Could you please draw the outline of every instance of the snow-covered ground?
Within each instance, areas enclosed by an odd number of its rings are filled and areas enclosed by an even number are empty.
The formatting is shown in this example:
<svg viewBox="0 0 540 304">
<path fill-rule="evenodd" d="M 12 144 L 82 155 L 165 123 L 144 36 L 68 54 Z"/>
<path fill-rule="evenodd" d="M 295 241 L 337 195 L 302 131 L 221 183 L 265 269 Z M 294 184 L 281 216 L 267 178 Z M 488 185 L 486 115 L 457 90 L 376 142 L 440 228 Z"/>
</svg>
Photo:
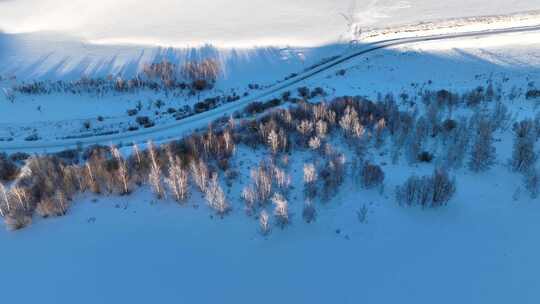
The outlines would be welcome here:
<svg viewBox="0 0 540 304">
<path fill-rule="evenodd" d="M 427 209 L 399 207 L 393 190 L 412 174 L 430 174 L 433 164 L 409 165 L 402 161 L 392 165 L 388 150 L 369 149 L 366 158 L 381 165 L 386 174 L 384 190 L 363 190 L 348 180 L 330 203 L 317 202 L 318 220 L 308 225 L 302 219 L 302 162 L 318 160 L 304 152 L 291 155 L 292 192 L 289 197 L 293 224 L 283 230 L 275 227 L 267 238 L 259 234 L 257 220 L 244 214 L 240 191 L 250 181 L 249 170 L 269 153 L 240 146 L 231 166 L 240 172 L 239 180 L 225 190 L 234 210 L 222 219 L 214 216 L 196 190 L 185 207 L 167 200 L 157 202 L 145 186 L 127 197 L 79 195 L 66 217 L 35 219 L 31 226 L 15 233 L 0 228 L 0 283 L 3 303 L 294 303 L 538 303 L 540 299 L 540 247 L 538 241 L 540 206 L 522 186 L 522 175 L 512 172 L 507 164 L 512 152 L 511 129 L 496 134 L 497 163 L 486 173 L 473 173 L 465 168 L 451 171 L 457 182 L 457 193 L 445 208 Z M 163 109 L 191 104 L 204 98 L 231 92 L 254 95 L 265 89 L 249 89 L 249 83 L 269 87 L 326 59 L 363 46 L 365 41 L 350 45 L 354 29 L 371 29 L 369 41 L 414 35 L 448 33 L 458 26 L 464 31 L 538 24 L 537 14 L 520 14 L 520 18 L 466 19 L 462 17 L 508 14 L 540 9 L 536 0 L 398 1 L 393 0 L 339 1 L 326 0 L 306 1 L 180 1 L 154 0 L 151 5 L 133 0 L 104 1 L 0 0 L 0 70 L 0 138 L 22 139 L 38 131 L 44 142 L 83 132 L 85 122 L 108 131 L 133 122 L 126 112 L 142 102 L 142 114 L 152 115 L 156 99 L 164 102 Z M 461 92 L 491 83 L 502 92 L 503 101 L 515 117 L 535 117 L 538 105 L 524 98 L 525 90 L 540 86 L 540 33 L 532 32 L 479 38 L 468 38 L 410 44 L 381 50 L 351 60 L 303 81 L 296 86 L 323 87 L 329 98 L 347 95 L 362 95 L 377 99 L 378 94 L 393 93 L 397 99 L 414 98 L 419 91 L 445 89 Z M 218 58 L 224 69 L 214 89 L 196 96 L 143 92 L 125 94 L 111 93 L 103 97 L 67 94 L 29 96 L 17 95 L 12 104 L 1 90 L 32 80 L 73 80 L 85 77 L 135 76 L 144 64 L 166 59 L 175 62 L 208 57 Z M 365 205 L 368 209 L 367 222 L 360 222 L 357 213 Z M 158 123 L 168 123 L 174 119 L 165 115 Z M 180 136 L 176 130 L 163 136 Z"/>
<path fill-rule="evenodd" d="M 91 2 L 79 0 L 68 1 L 56 0 L 17 0 L 13 1 L 0 1 L 0 29 L 9 32 L 59 31 L 76 35 L 87 40 L 104 43 L 117 43 L 158 44 L 168 46 L 194 46 L 209 43 L 221 47 L 295 45 L 319 45 L 345 38 L 350 26 L 356 24 L 363 28 L 384 27 L 406 23 L 473 16 L 506 14 L 540 9 L 540 4 L 530 0 L 495 0 L 486 5 L 486 0 L 463 0 L 443 1 L 421 0 L 412 1 L 404 0 L 276 0 L 272 1 L 258 0 L 242 0 L 233 2 L 225 0 L 202 1 L 190 0 L 155 0 L 150 4 L 136 0 L 118 0 L 114 1 L 100 0 Z"/>
<path fill-rule="evenodd" d="M 451 172 L 457 179 L 457 194 L 446 207 L 425 210 L 398 206 L 394 198 L 394 187 L 402 183 L 411 174 L 430 174 L 432 165 L 389 164 L 388 153 L 369 148 L 366 158 L 381 163 L 386 174 L 384 190 L 362 190 L 348 179 L 336 197 L 326 204 L 317 201 L 318 217 L 315 223 L 307 224 L 302 219 L 302 160 L 313 160 L 313 156 L 293 153 L 289 170 L 294 188 L 289 196 L 292 224 L 284 230 L 274 227 L 268 237 L 260 236 L 257 220 L 244 214 L 242 202 L 239 198 L 241 187 L 252 182 L 247 172 L 270 153 L 240 147 L 232 166 L 242 174 L 232 188 L 225 188 L 234 210 L 222 219 L 214 216 L 197 191 L 184 207 L 170 201 L 157 201 L 147 189 L 139 190 L 127 197 L 97 197 L 85 195 L 78 198 L 66 217 L 35 220 L 31 227 L 15 232 L 0 230 L 2 270 L 0 282 L 7 290 L 3 297 L 7 302 L 22 298 L 26 302 L 55 303 L 168 302 L 197 303 L 274 303 L 282 301 L 293 303 L 390 303 L 398 301 L 420 303 L 537 303 L 540 296 L 540 283 L 536 271 L 540 266 L 537 236 L 540 207 L 537 200 L 532 200 L 521 186 L 521 175 L 510 173 L 505 164 L 511 153 L 509 137 L 497 133 L 497 165 L 487 173 L 474 174 L 465 169 Z M 368 207 L 367 222 L 360 222 L 357 213 L 364 206 Z"/>
<path fill-rule="evenodd" d="M 292 73 L 299 73 L 327 58 L 360 50 L 367 46 L 361 43 L 353 45 L 332 45 L 324 47 L 302 48 L 272 48 L 237 51 L 208 48 L 201 50 L 202 56 L 212 54 L 219 57 L 224 71 L 213 90 L 192 96 L 184 92 L 166 94 L 162 92 L 107 93 L 103 96 L 56 93 L 49 95 L 31 95 L 17 94 L 14 102 L 8 102 L 5 96 L 0 96 L 0 109 L 5 115 L 0 139 L 20 142 L 33 134 L 38 134 L 41 141 L 78 137 L 86 137 L 114 132 L 127 132 L 128 128 L 138 126 L 134 117 L 129 117 L 126 112 L 141 104 L 142 108 L 138 115 L 149 115 L 157 125 L 165 125 L 175 121 L 174 115 L 166 113 L 168 108 L 178 109 L 209 97 L 234 93 L 242 97 L 246 93 L 254 96 L 282 80 Z M 494 36 L 452 39 L 440 41 L 414 43 L 380 50 L 352 59 L 297 84 L 290 88 L 294 95 L 298 86 L 323 87 L 329 98 L 346 95 L 364 95 L 373 98 L 380 93 L 407 94 L 414 97 L 420 90 L 451 89 L 460 93 L 491 82 L 502 89 L 505 95 L 525 94 L 524 90 L 540 76 L 540 43 L 540 32 L 501 34 Z M 118 47 L 95 46 L 97 56 L 108 56 L 99 61 L 103 69 L 89 64 L 96 59 L 72 59 L 88 51 L 77 44 L 45 42 L 34 37 L 25 39 L 26 47 L 15 43 L 7 51 L 14 59 L 6 62 L 6 71 L 20 71 L 17 80 L 6 77 L 0 83 L 7 87 L 27 79 L 77 79 L 77 75 L 93 75 L 90 77 L 104 77 L 112 72 L 107 67 L 126 77 L 133 77 L 144 62 L 165 58 L 173 62 L 194 55 L 184 49 L 138 48 L 134 46 Z M 37 45 L 53 48 L 50 56 L 36 64 L 22 62 L 33 56 L 21 56 L 21 50 L 37 50 Z M 61 66 L 53 66 L 59 60 L 58 55 L 70 48 L 73 55 Z M 139 51 L 148 58 L 132 63 L 126 60 L 132 57 Z M 248 84 L 259 84 L 262 89 L 249 89 Z M 156 100 L 162 101 L 162 105 L 156 107 Z M 337 75 L 341 69 L 346 75 Z M 28 70 L 19 68 L 28 65 Z"/>
</svg>

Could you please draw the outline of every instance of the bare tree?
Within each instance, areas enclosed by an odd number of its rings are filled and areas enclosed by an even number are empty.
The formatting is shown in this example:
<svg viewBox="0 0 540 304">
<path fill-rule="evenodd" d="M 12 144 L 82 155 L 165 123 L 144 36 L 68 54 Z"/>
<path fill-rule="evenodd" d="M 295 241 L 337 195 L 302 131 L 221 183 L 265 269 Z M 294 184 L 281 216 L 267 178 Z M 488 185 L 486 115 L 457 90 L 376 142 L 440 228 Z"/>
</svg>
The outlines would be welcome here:
<svg viewBox="0 0 540 304">
<path fill-rule="evenodd" d="M 233 137 L 230 130 L 228 129 L 226 129 L 223 134 L 223 138 L 225 146 L 225 150 L 228 156 L 234 154 L 235 148 Z M 232 124 L 234 124 L 234 120 L 232 120 Z"/>
<path fill-rule="evenodd" d="M 323 120 L 318 120 L 316 124 L 316 133 L 319 138 L 325 138 L 328 132 L 328 124 Z"/>
<path fill-rule="evenodd" d="M 270 233 L 271 229 L 269 220 L 269 216 L 266 210 L 262 210 L 259 216 L 259 223 L 260 231 L 262 235 L 267 235 Z"/>
<path fill-rule="evenodd" d="M 273 176 L 275 180 L 275 182 L 280 191 L 285 194 L 287 193 L 291 183 L 291 179 L 289 175 L 282 169 L 277 166 L 274 165 L 272 166 L 273 170 Z"/>
<path fill-rule="evenodd" d="M 385 175 L 382 169 L 377 165 L 372 164 L 366 161 L 362 167 L 360 177 L 360 182 L 363 188 L 372 188 L 380 185 L 384 182 Z"/>
<path fill-rule="evenodd" d="M 316 136 L 315 136 L 311 138 L 308 143 L 309 147 L 313 150 L 319 150 L 321 146 L 321 140 Z"/>
<path fill-rule="evenodd" d="M 277 225 L 283 228 L 289 223 L 289 218 L 288 203 L 286 199 L 280 194 L 278 193 L 274 193 L 272 197 L 272 201 L 275 205 L 274 210 L 274 217 L 275 215 Z"/>
<path fill-rule="evenodd" d="M 310 135 L 313 130 L 313 124 L 311 121 L 307 120 L 302 120 L 300 124 L 297 127 L 298 132 L 304 136 L 304 137 L 308 137 Z"/>
<path fill-rule="evenodd" d="M 424 177 L 411 176 L 402 186 L 398 186 L 396 190 L 396 198 L 399 203 L 409 205 L 409 206 L 418 204 L 424 207 L 438 207 L 446 204 L 453 196 L 456 190 L 455 179 L 450 179 L 446 171 L 440 169 L 436 169 L 432 176 L 422 176 Z"/>
<path fill-rule="evenodd" d="M 19 208 L 26 211 L 29 210 L 27 205 L 28 199 L 27 193 L 25 189 L 21 187 L 15 187 L 11 189 L 10 193 L 15 197 L 16 201 L 19 205 Z"/>
<path fill-rule="evenodd" d="M 352 134 L 353 128 L 355 125 L 359 124 L 358 117 L 358 115 L 356 111 L 353 107 L 349 106 L 347 106 L 344 113 L 339 122 L 339 124 L 344 131 L 346 135 Z"/>
<path fill-rule="evenodd" d="M 538 169 L 534 168 L 530 168 L 528 172 L 524 175 L 524 185 L 530 194 L 531 198 L 536 199 L 538 196 L 540 192 L 540 173 Z"/>
<path fill-rule="evenodd" d="M 534 123 L 530 120 L 524 120 L 520 122 L 515 124 L 513 129 L 514 129 L 515 138 L 514 140 L 513 153 L 511 162 L 513 170 L 520 172 L 527 172 L 532 167 L 533 167 L 537 159 L 537 154 L 534 150 L 535 137 Z"/>
<path fill-rule="evenodd" d="M 315 198 L 317 190 L 316 185 L 317 177 L 317 172 L 314 164 L 312 163 L 306 163 L 308 164 L 304 164 L 303 172 L 304 188 L 304 194 L 307 200 L 311 201 Z"/>
<path fill-rule="evenodd" d="M 206 189 L 205 197 L 210 207 L 214 209 L 218 215 L 222 216 L 226 214 L 231 208 L 229 204 L 227 203 L 224 192 L 219 184 L 218 179 L 217 173 L 214 173 L 211 178 Z"/>
<path fill-rule="evenodd" d="M 280 141 L 278 135 L 278 133 L 273 129 L 269 132 L 268 137 L 268 143 L 271 149 L 273 154 L 277 154 L 279 150 L 279 145 Z"/>
<path fill-rule="evenodd" d="M 314 222 L 315 221 L 317 216 L 317 212 L 313 204 L 310 200 L 306 200 L 304 204 L 304 206 L 302 214 L 304 220 L 308 223 Z"/>
<path fill-rule="evenodd" d="M 245 203 L 245 209 L 247 214 L 250 215 L 252 214 L 256 207 L 257 198 L 257 194 L 255 190 L 254 190 L 252 186 L 246 186 L 242 191 L 241 195 Z"/>
<path fill-rule="evenodd" d="M 87 162 L 85 166 L 86 168 L 86 184 L 88 184 L 88 188 L 93 192 L 97 194 L 101 193 L 101 188 L 96 176 L 94 173 L 95 171 L 94 166 L 89 162 Z"/>
<path fill-rule="evenodd" d="M 4 217 L 6 213 L 10 212 L 11 211 L 11 207 L 10 202 L 8 197 L 8 193 L 4 185 L 0 182 L 0 212 L 2 217 Z M 6 208 L 4 212 L 4 205 L 6 206 L 5 209 Z"/>
<path fill-rule="evenodd" d="M 150 157 L 151 163 L 149 177 L 149 182 L 151 186 L 154 193 L 156 194 L 157 198 L 161 199 L 165 198 L 165 190 L 163 186 L 162 177 L 161 167 L 158 161 L 154 144 L 150 141 L 148 144 L 148 150 Z"/>
<path fill-rule="evenodd" d="M 459 168 L 463 165 L 463 161 L 467 152 L 470 140 L 470 132 L 465 119 L 461 119 L 457 124 L 457 126 L 452 128 L 449 135 L 448 139 L 445 143 L 446 148 L 445 163 L 446 166 L 452 168 Z"/>
<path fill-rule="evenodd" d="M 209 173 L 208 168 L 205 162 L 201 159 L 197 160 L 199 161 L 193 160 L 190 164 L 191 173 L 193 178 L 193 179 L 201 192 L 204 193 L 206 192 L 207 183 L 209 175 Z"/>
<path fill-rule="evenodd" d="M 174 197 L 177 202 L 182 202 L 186 200 L 189 194 L 188 191 L 188 172 L 184 169 L 182 167 L 180 159 L 177 156 L 176 159 L 170 151 L 168 153 L 169 162 L 168 177 L 164 179 L 169 189 L 172 192 Z"/>
<path fill-rule="evenodd" d="M 272 191 L 272 177 L 271 172 L 267 165 L 262 164 L 256 169 L 251 171 L 251 176 L 253 180 L 255 185 L 255 189 L 257 193 L 259 202 L 263 204 L 269 199 Z"/>
<path fill-rule="evenodd" d="M 477 122 L 477 133 L 472 146 L 471 155 L 469 162 L 469 167 L 471 170 L 476 172 L 488 170 L 493 164 L 495 160 L 496 154 L 495 148 L 493 145 L 493 132 L 492 127 L 490 121 L 486 118 L 480 118 Z"/>
<path fill-rule="evenodd" d="M 119 151 L 115 146 L 111 146 L 111 148 L 112 154 L 114 158 L 118 165 L 117 174 L 117 176 L 120 181 L 122 185 L 122 187 L 121 194 L 126 194 L 130 193 L 128 169 L 126 162 L 122 156 L 121 155 Z"/>
</svg>

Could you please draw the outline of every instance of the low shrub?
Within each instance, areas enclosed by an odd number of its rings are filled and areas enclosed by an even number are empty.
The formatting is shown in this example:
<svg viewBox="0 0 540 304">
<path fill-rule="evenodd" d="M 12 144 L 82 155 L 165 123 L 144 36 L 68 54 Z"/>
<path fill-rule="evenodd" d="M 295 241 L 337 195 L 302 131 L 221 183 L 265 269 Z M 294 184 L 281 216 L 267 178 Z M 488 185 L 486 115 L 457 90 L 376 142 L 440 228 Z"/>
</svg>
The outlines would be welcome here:
<svg viewBox="0 0 540 304">
<path fill-rule="evenodd" d="M 365 162 L 363 166 L 362 165 L 360 180 L 362 187 L 367 188 L 372 188 L 380 185 L 384 182 L 385 175 L 383 171 L 380 166 L 372 164 Z"/>
<path fill-rule="evenodd" d="M 4 153 L 0 153 L 0 180 L 6 181 L 10 181 L 14 179 L 17 175 L 19 170 L 18 167 L 12 159 L 7 157 L 8 156 Z"/>
<path fill-rule="evenodd" d="M 411 176 L 402 186 L 398 186 L 396 190 L 396 198 L 399 204 L 404 204 L 409 206 L 420 205 L 423 207 L 439 207 L 447 204 L 454 194 L 456 190 L 455 179 L 450 179 L 446 171 L 438 169 L 430 176 L 416 177 L 418 176 Z"/>
</svg>

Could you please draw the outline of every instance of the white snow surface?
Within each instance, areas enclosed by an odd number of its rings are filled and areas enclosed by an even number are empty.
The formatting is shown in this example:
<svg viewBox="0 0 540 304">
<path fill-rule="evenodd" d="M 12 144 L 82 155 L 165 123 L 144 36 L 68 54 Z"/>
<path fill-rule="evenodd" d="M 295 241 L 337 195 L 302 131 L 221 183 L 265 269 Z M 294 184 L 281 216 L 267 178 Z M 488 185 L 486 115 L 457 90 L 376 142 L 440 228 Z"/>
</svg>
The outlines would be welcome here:
<svg viewBox="0 0 540 304">
<path fill-rule="evenodd" d="M 259 235 L 255 218 L 245 216 L 239 196 L 242 186 L 250 182 L 248 166 L 255 167 L 262 153 L 240 148 L 233 166 L 241 172 L 240 180 L 227 193 L 234 210 L 223 219 L 215 218 L 196 191 L 184 208 L 170 201 L 156 202 L 144 186 L 128 197 L 80 195 L 66 217 L 35 220 L 31 227 L 13 233 L 0 228 L 0 271 L 1 301 L 7 303 L 355 303 L 538 303 L 540 298 L 540 247 L 538 243 L 540 205 L 522 190 L 522 177 L 506 167 L 512 144 L 509 132 L 497 135 L 497 164 L 485 174 L 474 174 L 464 169 L 451 172 L 457 179 L 457 193 L 448 206 L 434 210 L 399 207 L 393 198 L 394 188 L 412 174 L 429 174 L 433 166 L 382 165 L 386 175 L 384 192 L 362 190 L 348 181 L 335 198 L 326 204 L 317 203 L 319 218 L 312 225 L 302 222 L 301 165 L 306 155 L 296 155 L 290 171 L 296 188 L 291 195 L 292 225 L 282 231 L 275 226 L 269 237 Z M 381 28 L 405 23 L 480 15 L 492 15 L 540 9 L 538 1 L 469 0 L 441 1 L 334 1 L 330 0 L 292 1 L 165 1 L 0 0 L 0 67 L 0 89 L 22 80 L 43 79 L 76 79 L 82 76 L 133 75 L 143 63 L 162 58 L 218 56 L 227 68 L 215 91 L 244 90 L 249 82 L 269 84 L 350 47 L 332 42 L 346 41 L 350 25 Z M 507 93 L 514 87 L 523 88 L 540 80 L 540 40 L 537 32 L 500 37 L 417 44 L 389 49 L 358 58 L 301 84 L 324 87 L 332 97 L 348 94 L 375 97 L 378 92 L 413 93 L 419 88 L 465 90 L 493 81 Z M 102 99 L 86 96 L 20 97 L 11 105 L 0 92 L 0 123 L 12 125 L 46 129 L 41 123 L 55 124 L 69 119 L 76 129 L 82 121 L 99 115 L 122 119 L 139 98 L 145 103 L 162 96 L 112 96 Z M 507 104 L 515 115 L 532 117 L 539 109 L 525 102 L 522 97 Z M 359 223 L 356 213 L 364 203 L 369 210 L 367 223 Z M 379 164 L 391 162 L 374 149 L 368 157 Z M 170 98 L 165 104 L 178 106 L 194 100 Z M 336 69 L 346 69 L 345 76 L 336 76 Z"/>
<path fill-rule="evenodd" d="M 5 289 L 2 299 L 8 303 L 17 300 L 26 303 L 229 303 L 357 303 L 361 301 L 369 303 L 537 303 L 540 296 L 540 284 L 536 271 L 540 266 L 537 232 L 539 228 L 540 205 L 523 191 L 516 195 L 521 178 L 502 165 L 511 152 L 500 144 L 498 148 L 498 165 L 487 173 L 472 174 L 466 170 L 456 171 L 458 192 L 447 207 L 434 210 L 399 207 L 393 198 L 393 189 L 412 173 L 427 174 L 432 166 L 383 165 L 386 175 L 384 194 L 380 195 L 378 190 L 362 190 L 347 181 L 336 198 L 325 204 L 317 202 L 319 217 L 315 223 L 305 224 L 301 217 L 301 160 L 293 157 L 291 171 L 295 189 L 290 196 L 292 225 L 284 230 L 275 227 L 267 238 L 257 232 L 257 220 L 244 214 L 242 204 L 238 198 L 241 186 L 237 181 L 227 196 L 233 204 L 233 212 L 222 219 L 216 218 L 196 191 L 184 208 L 170 201 L 156 201 L 146 189 L 137 191 L 128 197 L 79 197 L 67 216 L 44 220 L 36 219 L 31 227 L 16 232 L 0 231 L 2 269 L 0 283 Z M 244 185 L 251 182 L 246 168 L 258 164 L 252 149 L 240 149 L 234 166 L 242 172 L 239 181 Z M 366 223 L 359 223 L 356 212 L 365 204 L 369 210 Z M 379 159 L 375 150 L 369 158 Z"/>
<path fill-rule="evenodd" d="M 215 0 L 209 1 L 187 0 L 156 0 L 152 1 L 130 0 L 96 0 L 92 1 L 76 0 L 0 0 L 0 29 L 10 33 L 57 31 L 76 36 L 89 41 L 105 43 L 134 43 L 183 47 L 210 44 L 221 47 L 271 46 L 282 45 L 309 46 L 319 45 L 346 39 L 349 28 L 354 25 L 364 28 L 383 27 L 423 21 L 473 16 L 505 14 L 540 9 L 540 3 L 532 0 L 492 0 L 487 6 L 485 0 L 460 0 L 444 1 L 422 0 L 409 1 L 405 0 L 255 0 Z"/>
</svg>

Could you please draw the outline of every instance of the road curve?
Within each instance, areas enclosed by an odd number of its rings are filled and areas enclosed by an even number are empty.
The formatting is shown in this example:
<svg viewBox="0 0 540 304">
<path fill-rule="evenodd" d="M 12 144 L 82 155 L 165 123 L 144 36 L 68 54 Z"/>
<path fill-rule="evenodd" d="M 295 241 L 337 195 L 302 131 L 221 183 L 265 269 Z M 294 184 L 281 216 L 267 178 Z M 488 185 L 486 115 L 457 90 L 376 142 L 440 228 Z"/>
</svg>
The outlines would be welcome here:
<svg viewBox="0 0 540 304">
<path fill-rule="evenodd" d="M 158 142 L 172 138 L 178 138 L 197 128 L 203 127 L 213 120 L 231 114 L 252 102 L 259 101 L 272 95 L 289 89 L 300 82 L 352 59 L 380 49 L 412 43 L 463 38 L 487 36 L 502 34 L 526 32 L 540 31 L 540 25 L 531 26 L 460 33 L 409 37 L 384 40 L 366 44 L 351 50 L 335 59 L 302 73 L 279 84 L 255 96 L 249 96 L 234 102 L 225 104 L 215 109 L 188 117 L 170 124 L 165 124 L 146 129 L 125 133 L 77 139 L 37 142 L 0 142 L 0 151 L 9 153 L 18 152 L 44 153 L 97 144 L 108 145 L 112 143 L 119 144 L 123 143 L 140 142 L 151 140 Z"/>
</svg>

